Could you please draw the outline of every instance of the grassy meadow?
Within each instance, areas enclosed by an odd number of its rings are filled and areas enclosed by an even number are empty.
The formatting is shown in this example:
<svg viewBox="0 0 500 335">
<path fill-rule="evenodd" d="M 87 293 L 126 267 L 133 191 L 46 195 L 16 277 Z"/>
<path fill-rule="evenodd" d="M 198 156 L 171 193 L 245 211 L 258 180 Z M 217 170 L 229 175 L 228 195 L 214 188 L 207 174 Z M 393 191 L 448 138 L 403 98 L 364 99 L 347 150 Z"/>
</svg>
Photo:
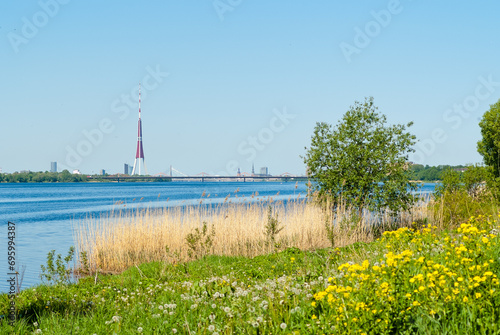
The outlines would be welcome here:
<svg viewBox="0 0 500 335">
<path fill-rule="evenodd" d="M 0 323 L 0 333 L 25 334 L 362 334 L 500 334 L 500 218 L 497 210 L 493 213 L 464 212 L 455 224 L 444 220 L 440 202 L 421 202 L 412 211 L 395 218 L 388 215 L 374 216 L 367 213 L 361 218 L 348 208 L 340 206 L 335 213 L 327 213 L 313 201 L 292 199 L 288 203 L 269 201 L 234 201 L 215 206 L 138 210 L 134 212 L 116 212 L 108 217 L 92 218 L 76 225 L 77 269 L 86 275 L 76 283 L 68 283 L 67 261 L 54 255 L 48 261 L 45 280 L 48 284 L 22 290 L 15 298 L 18 318 L 12 327 L 5 316 Z M 9 297 L 3 294 L 0 298 L 0 314 L 8 315 Z"/>
</svg>

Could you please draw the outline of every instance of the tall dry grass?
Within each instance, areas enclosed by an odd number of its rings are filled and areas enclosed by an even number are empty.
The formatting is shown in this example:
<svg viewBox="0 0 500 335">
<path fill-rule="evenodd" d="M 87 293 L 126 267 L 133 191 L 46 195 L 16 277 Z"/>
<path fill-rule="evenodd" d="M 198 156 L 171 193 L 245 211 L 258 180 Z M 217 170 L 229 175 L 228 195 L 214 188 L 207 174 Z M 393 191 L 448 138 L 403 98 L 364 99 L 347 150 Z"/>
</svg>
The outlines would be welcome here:
<svg viewBox="0 0 500 335">
<path fill-rule="evenodd" d="M 88 270 L 112 273 L 119 272 L 137 264 L 154 261 L 181 262 L 189 259 L 186 236 L 202 226 L 205 221 L 209 227 L 214 227 L 215 235 L 209 249 L 209 254 L 252 257 L 288 247 L 295 247 L 305 250 L 328 247 L 333 243 L 337 247 L 361 241 L 370 242 L 379 235 L 381 231 L 410 225 L 414 221 L 427 217 L 427 207 L 425 203 L 418 204 L 411 212 L 400 213 L 396 220 L 387 214 L 375 216 L 367 212 L 363 216 L 360 222 L 352 219 L 357 211 L 352 211 L 346 206 L 339 206 L 335 212 L 328 213 L 314 202 L 301 199 L 291 199 L 285 203 L 271 199 L 264 201 L 248 201 L 241 199 L 237 203 L 225 201 L 223 204 L 208 206 L 203 204 L 197 206 L 138 209 L 134 211 L 115 211 L 108 215 L 86 219 L 80 222 L 75 230 L 78 252 L 86 252 Z M 278 218 L 279 226 L 283 228 L 277 235 L 275 244 L 270 243 L 265 228 L 268 221 L 268 206 L 272 206 L 273 216 Z M 334 239 L 329 239 L 326 230 L 327 222 L 333 229 Z"/>
</svg>

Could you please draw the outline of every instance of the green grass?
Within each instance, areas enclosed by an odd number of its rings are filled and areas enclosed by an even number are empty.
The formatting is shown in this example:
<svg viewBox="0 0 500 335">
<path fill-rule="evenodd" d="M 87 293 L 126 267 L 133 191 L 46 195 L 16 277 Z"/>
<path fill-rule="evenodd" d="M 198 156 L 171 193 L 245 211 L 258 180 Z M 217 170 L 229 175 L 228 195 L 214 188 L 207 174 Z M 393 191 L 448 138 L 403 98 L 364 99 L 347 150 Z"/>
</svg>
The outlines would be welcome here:
<svg viewBox="0 0 500 335">
<path fill-rule="evenodd" d="M 52 334 L 177 334 L 375 334 L 428 333 L 440 334 L 499 333 L 500 289 L 497 282 L 500 275 L 500 244 L 498 219 L 473 219 L 459 230 L 437 232 L 431 226 L 415 231 L 403 229 L 385 235 L 373 243 L 359 243 L 339 249 L 326 249 L 307 251 L 290 248 L 278 253 L 253 258 L 213 256 L 183 264 L 150 263 L 131 268 L 119 275 L 93 277 L 87 277 L 72 285 L 39 286 L 22 291 L 16 299 L 19 318 L 12 328 L 4 318 L 0 323 L 0 334 L 27 334 L 35 333 Z M 8 297 L 0 296 L 0 314 L 8 314 Z"/>
</svg>

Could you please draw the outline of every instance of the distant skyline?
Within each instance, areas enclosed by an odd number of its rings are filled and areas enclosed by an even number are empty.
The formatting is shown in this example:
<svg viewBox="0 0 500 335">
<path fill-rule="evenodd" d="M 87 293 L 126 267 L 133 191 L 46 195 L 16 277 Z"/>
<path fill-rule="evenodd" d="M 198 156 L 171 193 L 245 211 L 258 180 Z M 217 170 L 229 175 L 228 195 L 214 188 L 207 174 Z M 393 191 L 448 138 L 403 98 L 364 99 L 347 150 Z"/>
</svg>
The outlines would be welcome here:
<svg viewBox="0 0 500 335">
<path fill-rule="evenodd" d="M 499 39 L 500 23 L 496 17 L 500 10 L 500 3 L 494 1 L 470 2 L 439 2 L 400 0 L 357 2 L 291 0 L 284 2 L 233 0 L 178 1 L 101 1 L 42 0 L 38 1 L 5 1 L 0 3 L 0 55 L 2 120 L 0 124 L 0 167 L 3 172 L 26 170 L 48 172 L 55 161 L 59 171 L 79 169 L 83 173 L 123 173 L 125 163 L 133 165 L 136 151 L 138 108 L 137 98 L 139 82 L 142 86 L 142 120 L 145 163 L 150 174 L 168 173 L 170 166 L 186 174 L 231 174 L 268 167 L 270 174 L 305 174 L 305 167 L 301 158 L 309 144 L 316 122 L 336 124 L 354 102 L 371 96 L 390 124 L 415 122 L 409 130 L 420 140 L 411 161 L 431 165 L 454 165 L 483 162 L 475 146 L 480 137 L 479 119 L 500 97 Z"/>
</svg>

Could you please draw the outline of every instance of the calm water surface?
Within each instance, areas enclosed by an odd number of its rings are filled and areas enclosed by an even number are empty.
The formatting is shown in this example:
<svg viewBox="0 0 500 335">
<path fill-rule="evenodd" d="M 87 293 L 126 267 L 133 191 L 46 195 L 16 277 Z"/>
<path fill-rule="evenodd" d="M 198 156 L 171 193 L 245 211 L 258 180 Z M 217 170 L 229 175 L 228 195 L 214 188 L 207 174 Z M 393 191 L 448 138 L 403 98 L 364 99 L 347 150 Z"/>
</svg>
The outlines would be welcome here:
<svg viewBox="0 0 500 335">
<path fill-rule="evenodd" d="M 74 225 L 89 215 L 97 216 L 115 209 L 127 208 L 183 206 L 197 204 L 203 193 L 210 194 L 210 203 L 221 203 L 229 193 L 233 199 L 235 192 L 239 188 L 238 197 L 249 197 L 258 191 L 258 199 L 273 197 L 277 200 L 286 200 L 294 196 L 303 196 L 307 193 L 305 183 L 279 182 L 169 182 L 164 183 L 77 183 L 17 184 L 0 184 L 0 249 L 3 253 L 0 257 L 0 278 L 6 278 L 0 281 L 0 293 L 9 290 L 6 282 L 8 269 L 7 258 L 7 222 L 11 221 L 16 223 L 16 264 L 19 269 L 25 267 L 22 288 L 26 288 L 40 283 L 40 265 L 46 263 L 46 254 L 54 248 L 57 253 L 66 254 L 70 246 L 75 245 L 73 234 Z M 425 184 L 421 191 L 430 193 L 434 188 L 434 184 Z"/>
</svg>

